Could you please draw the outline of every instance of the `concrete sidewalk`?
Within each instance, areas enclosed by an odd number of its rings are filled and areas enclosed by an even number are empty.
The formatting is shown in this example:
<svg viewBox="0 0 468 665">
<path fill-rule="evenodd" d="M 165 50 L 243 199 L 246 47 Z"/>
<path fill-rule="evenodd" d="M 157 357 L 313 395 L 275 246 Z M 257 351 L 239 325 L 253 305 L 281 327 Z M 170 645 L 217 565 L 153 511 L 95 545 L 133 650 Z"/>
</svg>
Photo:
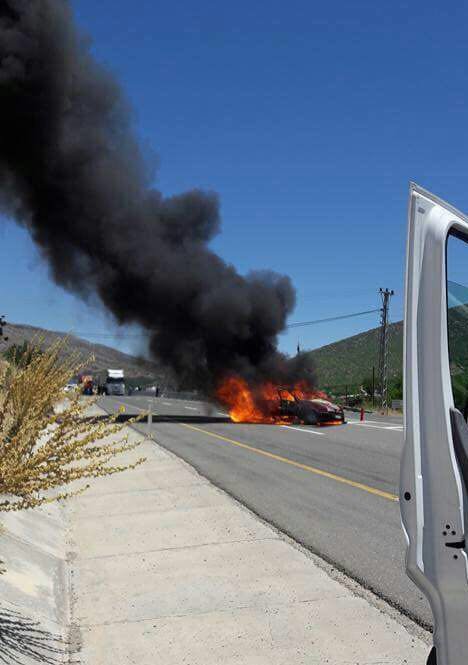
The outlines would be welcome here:
<svg viewBox="0 0 468 665">
<path fill-rule="evenodd" d="M 428 636 L 379 600 L 282 536 L 201 476 L 194 469 L 149 440 L 131 455 L 148 457 L 147 463 L 133 471 L 97 480 L 89 492 L 71 501 L 67 509 L 71 536 L 72 623 L 82 647 L 80 659 L 83 665 L 181 665 L 275 665 L 352 664 L 425 665 L 429 649 Z M 129 430 L 132 441 L 141 435 Z"/>
</svg>

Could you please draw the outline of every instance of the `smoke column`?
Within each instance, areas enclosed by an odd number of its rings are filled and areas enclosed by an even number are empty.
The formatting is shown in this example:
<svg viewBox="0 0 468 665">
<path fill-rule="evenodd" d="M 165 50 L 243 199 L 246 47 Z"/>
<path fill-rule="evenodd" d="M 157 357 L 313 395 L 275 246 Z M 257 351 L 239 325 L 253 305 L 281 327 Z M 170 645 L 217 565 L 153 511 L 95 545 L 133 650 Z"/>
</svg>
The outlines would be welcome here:
<svg viewBox="0 0 468 665">
<path fill-rule="evenodd" d="M 295 293 L 289 278 L 272 273 L 252 273 L 244 277 L 210 250 L 207 243 L 220 231 L 219 203 L 215 193 L 194 190 L 168 199 L 151 187 L 151 174 L 140 152 L 125 96 L 113 76 L 92 58 L 86 40 L 77 31 L 69 4 L 64 0 L 0 0 L 0 210 L 27 228 L 48 264 L 55 283 L 84 298 L 95 293 L 119 323 L 138 323 L 149 333 L 151 353 L 174 371 L 182 384 L 211 390 L 224 375 L 235 372 L 253 383 L 266 377 L 283 381 L 309 374 L 302 357 L 290 361 L 276 350 L 277 338 L 295 304 Z"/>
</svg>

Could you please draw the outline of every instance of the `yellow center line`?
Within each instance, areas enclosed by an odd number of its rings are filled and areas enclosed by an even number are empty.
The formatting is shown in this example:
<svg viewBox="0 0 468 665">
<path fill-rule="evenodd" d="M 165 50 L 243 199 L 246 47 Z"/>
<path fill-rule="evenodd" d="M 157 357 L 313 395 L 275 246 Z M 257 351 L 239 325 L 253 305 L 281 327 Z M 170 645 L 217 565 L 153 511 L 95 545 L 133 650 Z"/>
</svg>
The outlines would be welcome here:
<svg viewBox="0 0 468 665">
<path fill-rule="evenodd" d="M 399 502 L 399 497 L 393 494 L 343 477 L 324 470 L 300 463 L 285 457 L 271 453 L 244 443 L 229 438 L 204 429 L 183 423 L 179 423 L 183 427 L 200 432 L 206 435 L 220 440 L 269 458 L 289 465 L 314 474 L 342 483 L 388 500 L 394 502 Z"/>
</svg>

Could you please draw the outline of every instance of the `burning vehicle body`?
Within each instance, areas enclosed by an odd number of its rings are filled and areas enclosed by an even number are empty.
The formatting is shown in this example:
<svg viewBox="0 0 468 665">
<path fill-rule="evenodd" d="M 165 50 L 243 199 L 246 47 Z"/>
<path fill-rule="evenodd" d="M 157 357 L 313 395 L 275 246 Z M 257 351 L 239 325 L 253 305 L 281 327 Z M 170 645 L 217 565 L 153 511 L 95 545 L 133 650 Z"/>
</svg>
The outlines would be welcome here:
<svg viewBox="0 0 468 665">
<path fill-rule="evenodd" d="M 330 402 L 325 394 L 310 387 L 304 382 L 300 382 L 292 387 L 286 387 L 278 386 L 271 382 L 251 386 L 242 378 L 233 376 L 222 382 L 217 392 L 217 398 L 227 408 L 232 421 L 239 423 L 279 424 L 300 423 L 308 425 L 337 424 L 346 423 L 343 408 Z"/>
<path fill-rule="evenodd" d="M 278 410 L 280 417 L 290 417 L 294 420 L 309 425 L 334 424 L 338 423 L 343 424 L 346 422 L 343 408 L 330 402 L 326 399 L 320 398 L 309 398 L 299 391 L 293 389 L 283 388 L 278 388 L 279 401 Z"/>
</svg>

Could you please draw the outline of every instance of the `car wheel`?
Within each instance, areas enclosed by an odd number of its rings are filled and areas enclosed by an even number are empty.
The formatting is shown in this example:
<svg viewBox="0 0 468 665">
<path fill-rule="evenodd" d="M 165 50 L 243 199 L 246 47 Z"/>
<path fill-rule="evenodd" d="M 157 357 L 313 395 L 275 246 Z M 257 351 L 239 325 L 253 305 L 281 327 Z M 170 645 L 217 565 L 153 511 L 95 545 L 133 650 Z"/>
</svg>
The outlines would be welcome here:
<svg viewBox="0 0 468 665">
<path fill-rule="evenodd" d="M 304 418 L 304 423 L 307 425 L 317 425 L 318 421 L 317 415 L 313 412 L 307 414 Z"/>
</svg>

